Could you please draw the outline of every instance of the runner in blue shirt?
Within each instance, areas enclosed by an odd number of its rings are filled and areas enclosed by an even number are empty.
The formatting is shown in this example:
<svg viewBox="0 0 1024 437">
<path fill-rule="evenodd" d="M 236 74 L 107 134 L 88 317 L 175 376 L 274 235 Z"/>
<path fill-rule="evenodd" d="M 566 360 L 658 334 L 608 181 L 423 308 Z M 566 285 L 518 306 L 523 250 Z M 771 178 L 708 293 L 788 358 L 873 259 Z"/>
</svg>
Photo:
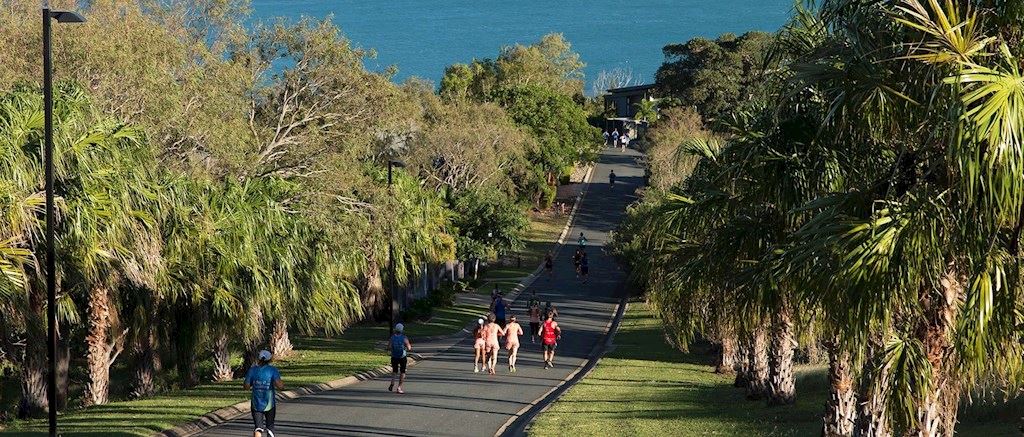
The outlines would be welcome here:
<svg viewBox="0 0 1024 437">
<path fill-rule="evenodd" d="M 273 437 L 276 409 L 275 390 L 282 390 L 284 387 L 279 370 L 269 364 L 273 355 L 269 350 L 261 350 L 258 356 L 258 363 L 249 369 L 243 383 L 243 388 L 252 390 L 251 411 L 254 423 L 254 437 Z"/>
<path fill-rule="evenodd" d="M 413 350 L 410 342 L 404 333 L 404 326 L 401 322 L 395 325 L 395 329 L 388 343 L 388 349 L 391 355 L 391 365 L 393 370 L 391 382 L 388 388 L 389 391 L 394 390 L 396 376 L 398 379 L 397 394 L 404 394 L 403 387 L 408 361 L 408 351 Z"/>
</svg>

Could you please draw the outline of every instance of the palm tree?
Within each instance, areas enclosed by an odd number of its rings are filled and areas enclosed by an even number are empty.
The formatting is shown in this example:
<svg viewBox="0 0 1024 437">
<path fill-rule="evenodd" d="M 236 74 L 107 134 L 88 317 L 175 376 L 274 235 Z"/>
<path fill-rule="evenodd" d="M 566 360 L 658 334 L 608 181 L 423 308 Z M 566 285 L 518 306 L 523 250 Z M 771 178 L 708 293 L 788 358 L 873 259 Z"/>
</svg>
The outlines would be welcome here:
<svg viewBox="0 0 1024 437">
<path fill-rule="evenodd" d="M 654 99 L 644 99 L 634 105 L 636 112 L 634 118 L 649 123 L 657 121 L 659 115 L 658 112 L 658 107 L 659 101 Z"/>
</svg>

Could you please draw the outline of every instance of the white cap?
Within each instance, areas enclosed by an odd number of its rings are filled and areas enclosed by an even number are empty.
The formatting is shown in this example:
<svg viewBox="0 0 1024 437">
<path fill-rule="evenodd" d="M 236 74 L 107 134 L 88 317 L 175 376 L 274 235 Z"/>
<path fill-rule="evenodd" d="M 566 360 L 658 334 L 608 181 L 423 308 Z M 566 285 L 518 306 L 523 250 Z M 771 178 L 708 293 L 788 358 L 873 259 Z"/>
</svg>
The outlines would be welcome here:
<svg viewBox="0 0 1024 437">
<path fill-rule="evenodd" d="M 479 318 L 478 320 L 478 324 L 483 325 L 485 321 L 484 320 L 483 318 Z"/>
<path fill-rule="evenodd" d="M 404 325 L 401 323 L 399 323 L 395 325 L 395 331 L 399 333 L 402 333 L 404 330 Z"/>
<path fill-rule="evenodd" d="M 268 350 L 261 350 L 258 355 L 259 360 L 262 361 L 270 361 L 272 357 L 272 353 Z"/>
</svg>

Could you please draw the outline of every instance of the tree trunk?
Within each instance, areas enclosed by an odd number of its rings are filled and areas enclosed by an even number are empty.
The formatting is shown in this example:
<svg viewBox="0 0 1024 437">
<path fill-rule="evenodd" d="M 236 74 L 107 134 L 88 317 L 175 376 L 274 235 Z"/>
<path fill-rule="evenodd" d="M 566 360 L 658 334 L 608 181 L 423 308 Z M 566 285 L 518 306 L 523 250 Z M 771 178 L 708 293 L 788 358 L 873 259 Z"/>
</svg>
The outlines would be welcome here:
<svg viewBox="0 0 1024 437">
<path fill-rule="evenodd" d="M 737 339 L 730 332 L 722 336 L 721 341 L 721 353 L 718 364 L 715 371 L 720 374 L 733 374 L 736 370 Z"/>
<path fill-rule="evenodd" d="M 768 401 L 769 406 L 794 404 L 796 392 L 793 364 L 795 345 L 793 332 L 792 309 L 789 302 L 784 302 L 773 317 L 773 325 L 770 366 L 769 372 Z"/>
<path fill-rule="evenodd" d="M 156 334 L 153 323 L 148 323 L 144 332 L 139 333 L 133 347 L 133 354 L 136 360 L 134 375 L 133 388 L 130 396 L 133 398 L 142 398 L 150 396 L 154 394 L 156 390 L 156 382 L 155 378 L 157 370 L 158 355 L 154 350 Z"/>
<path fill-rule="evenodd" d="M 68 338 L 68 333 L 64 332 L 58 343 L 57 379 L 57 406 L 59 412 L 68 406 L 69 388 L 70 348 L 70 342 Z"/>
<path fill-rule="evenodd" d="M 85 387 L 84 402 L 86 406 L 107 404 L 108 400 L 110 377 L 109 372 L 111 361 L 110 327 L 111 323 L 111 302 L 109 290 L 106 286 L 95 286 L 90 289 L 88 305 L 88 331 L 86 335 L 86 357 L 88 373 L 88 380 Z"/>
<path fill-rule="evenodd" d="M 833 339 L 825 345 L 829 359 L 829 397 L 826 404 L 826 410 L 822 432 L 822 437 L 852 437 L 857 419 L 857 408 L 856 395 L 853 386 L 853 378 L 849 352 L 840 350 L 837 339 Z"/>
<path fill-rule="evenodd" d="M 360 296 L 366 316 L 376 320 L 383 320 L 390 316 L 390 310 L 385 299 L 386 293 L 384 289 L 380 269 L 376 262 L 371 260 L 368 265 L 361 282 L 360 292 Z"/>
<path fill-rule="evenodd" d="M 956 362 L 955 351 L 950 339 L 956 322 L 956 304 L 962 292 L 965 281 L 951 268 L 941 280 L 938 288 L 923 287 L 920 294 L 924 317 L 917 330 L 917 336 L 924 346 L 924 352 L 932 367 L 932 380 L 931 391 L 927 393 L 917 412 L 918 424 L 917 436 L 922 437 L 953 436 L 960 392 L 956 381 L 951 377 L 947 363 Z"/>
<path fill-rule="evenodd" d="M 218 334 L 214 340 L 213 349 L 213 372 L 212 379 L 216 382 L 232 380 L 233 374 L 230 363 L 229 340 L 228 335 L 222 332 Z"/>
<path fill-rule="evenodd" d="M 183 388 L 190 388 L 196 386 L 199 381 L 196 356 L 197 338 L 195 315 L 192 306 L 183 306 L 177 309 L 176 320 L 176 335 L 175 339 L 176 345 L 175 350 L 176 354 L 175 358 L 179 382 Z"/>
<path fill-rule="evenodd" d="M 863 378 L 858 395 L 858 413 L 853 437 L 889 437 L 893 435 L 889 425 L 884 394 L 881 388 L 885 385 L 885 381 L 873 381 L 868 378 Z"/>
<path fill-rule="evenodd" d="M 748 352 L 749 368 L 747 391 L 747 399 L 755 400 L 763 398 L 767 392 L 769 383 L 769 363 L 768 342 L 766 330 L 763 326 L 758 326 L 752 334 L 751 346 Z"/>
<path fill-rule="evenodd" d="M 739 388 L 746 388 L 749 384 L 751 372 L 751 363 L 750 356 L 752 344 L 751 339 L 749 335 L 742 335 L 738 342 L 736 354 L 737 370 L 734 382 L 734 387 Z"/>
<path fill-rule="evenodd" d="M 293 348 L 289 335 L 286 317 L 282 316 L 275 320 L 270 339 L 270 351 L 277 357 L 283 357 L 288 355 L 292 352 Z"/>
<path fill-rule="evenodd" d="M 47 370 L 47 350 L 46 319 L 44 315 L 45 305 L 45 291 L 33 286 L 29 291 L 29 309 L 26 319 L 27 324 L 25 354 L 22 364 L 22 397 L 19 402 L 18 413 L 18 418 L 38 417 L 48 412 L 47 384 L 46 378 Z"/>
</svg>

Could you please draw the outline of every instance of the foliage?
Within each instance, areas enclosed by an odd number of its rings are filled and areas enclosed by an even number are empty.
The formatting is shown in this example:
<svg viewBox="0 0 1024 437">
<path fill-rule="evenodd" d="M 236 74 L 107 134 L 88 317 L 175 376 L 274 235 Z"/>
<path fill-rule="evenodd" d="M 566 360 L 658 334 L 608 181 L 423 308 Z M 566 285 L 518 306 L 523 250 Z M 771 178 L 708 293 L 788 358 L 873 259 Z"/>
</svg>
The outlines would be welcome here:
<svg viewBox="0 0 1024 437">
<path fill-rule="evenodd" d="M 511 199 L 502 193 L 488 190 L 468 190 L 455 196 L 452 202 L 453 217 L 452 224 L 460 231 L 456 242 L 458 255 L 463 259 L 492 259 L 497 256 L 521 248 L 523 236 L 529 224 L 520 207 Z"/>
<path fill-rule="evenodd" d="M 665 60 L 656 73 L 656 82 L 662 96 L 678 99 L 686 105 L 695 107 L 704 119 L 714 118 L 735 108 L 743 102 L 755 101 L 765 93 L 766 78 L 764 74 L 773 37 L 765 32 L 749 32 L 737 37 L 732 34 L 724 34 L 713 40 L 699 37 L 682 44 L 668 44 L 663 49 Z"/>
</svg>

